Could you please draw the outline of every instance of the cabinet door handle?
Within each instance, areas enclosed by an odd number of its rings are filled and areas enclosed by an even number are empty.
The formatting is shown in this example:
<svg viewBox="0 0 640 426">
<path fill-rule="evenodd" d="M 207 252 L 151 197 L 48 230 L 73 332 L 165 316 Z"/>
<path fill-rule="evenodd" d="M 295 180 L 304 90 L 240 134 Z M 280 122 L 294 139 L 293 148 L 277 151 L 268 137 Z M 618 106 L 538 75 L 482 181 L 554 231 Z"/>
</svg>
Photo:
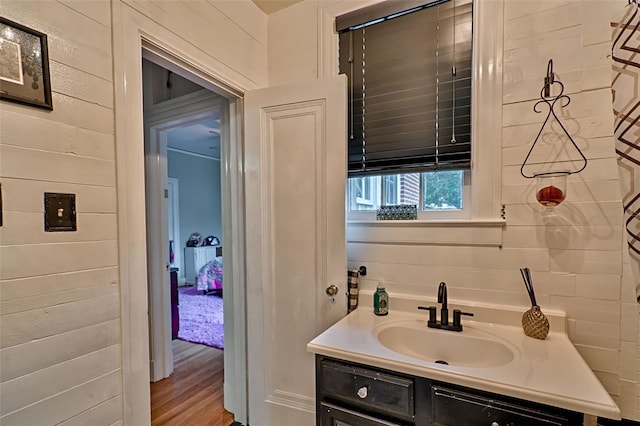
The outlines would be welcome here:
<svg viewBox="0 0 640 426">
<path fill-rule="evenodd" d="M 368 387 L 366 386 L 364 386 L 359 389 L 358 388 L 357 394 L 361 399 L 365 399 L 368 395 Z"/>
</svg>

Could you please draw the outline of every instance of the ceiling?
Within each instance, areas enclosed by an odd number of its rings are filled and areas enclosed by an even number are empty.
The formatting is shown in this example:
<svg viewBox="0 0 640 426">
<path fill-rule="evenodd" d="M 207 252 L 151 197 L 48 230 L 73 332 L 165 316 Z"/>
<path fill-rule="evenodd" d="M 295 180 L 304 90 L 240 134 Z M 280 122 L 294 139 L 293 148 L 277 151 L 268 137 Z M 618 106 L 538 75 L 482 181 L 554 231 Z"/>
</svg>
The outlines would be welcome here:
<svg viewBox="0 0 640 426">
<path fill-rule="evenodd" d="M 171 129 L 166 132 L 167 142 L 168 148 L 213 158 L 220 159 L 220 122 L 219 111 L 215 111 L 214 116 L 205 120 L 178 128 Z"/>
<path fill-rule="evenodd" d="M 252 0 L 262 11 L 268 15 L 290 6 L 300 2 L 304 0 Z"/>
</svg>

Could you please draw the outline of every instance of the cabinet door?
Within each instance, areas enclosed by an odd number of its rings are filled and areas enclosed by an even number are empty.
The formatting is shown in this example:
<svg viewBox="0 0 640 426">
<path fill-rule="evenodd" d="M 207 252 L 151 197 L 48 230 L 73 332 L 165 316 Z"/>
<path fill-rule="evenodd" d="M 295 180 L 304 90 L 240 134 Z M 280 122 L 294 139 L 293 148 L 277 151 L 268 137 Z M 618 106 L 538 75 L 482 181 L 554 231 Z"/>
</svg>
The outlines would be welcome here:
<svg viewBox="0 0 640 426">
<path fill-rule="evenodd" d="M 482 396 L 437 386 L 432 386 L 433 418 L 433 425 L 442 426 L 478 426 L 483 425 L 492 426 L 543 426 L 581 424 L 582 423 L 571 423 L 571 419 L 561 413 L 544 411 L 540 409 L 527 407 Z"/>
<path fill-rule="evenodd" d="M 321 406 L 320 426 L 400 426 L 400 424 L 378 419 L 358 412 L 343 408 L 340 408 L 331 404 L 322 403 Z"/>
</svg>

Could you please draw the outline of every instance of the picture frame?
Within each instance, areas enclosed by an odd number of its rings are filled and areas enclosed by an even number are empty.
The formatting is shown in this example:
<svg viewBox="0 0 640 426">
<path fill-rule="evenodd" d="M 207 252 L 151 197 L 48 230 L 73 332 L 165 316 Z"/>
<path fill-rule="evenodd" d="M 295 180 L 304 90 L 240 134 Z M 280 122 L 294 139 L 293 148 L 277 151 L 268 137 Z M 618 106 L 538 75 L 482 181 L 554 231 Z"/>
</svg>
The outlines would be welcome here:
<svg viewBox="0 0 640 426">
<path fill-rule="evenodd" d="M 47 35 L 0 16 L 0 99 L 13 102 L 51 110 L 53 109 L 50 78 L 48 51 Z"/>
</svg>

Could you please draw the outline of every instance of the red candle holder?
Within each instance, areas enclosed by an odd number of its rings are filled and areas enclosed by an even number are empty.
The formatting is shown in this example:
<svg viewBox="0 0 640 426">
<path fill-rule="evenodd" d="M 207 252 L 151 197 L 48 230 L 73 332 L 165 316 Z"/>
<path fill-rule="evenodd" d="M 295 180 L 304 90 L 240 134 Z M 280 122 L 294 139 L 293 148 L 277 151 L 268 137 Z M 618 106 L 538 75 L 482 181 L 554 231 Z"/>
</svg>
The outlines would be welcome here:
<svg viewBox="0 0 640 426">
<path fill-rule="evenodd" d="M 550 214 L 554 212 L 553 209 L 564 201 L 566 197 L 567 187 L 567 176 L 571 173 L 567 171 L 563 171 L 561 172 L 553 172 L 536 174 L 535 176 L 537 181 L 536 190 L 536 200 L 542 205 L 546 207 L 546 213 Z"/>
</svg>

